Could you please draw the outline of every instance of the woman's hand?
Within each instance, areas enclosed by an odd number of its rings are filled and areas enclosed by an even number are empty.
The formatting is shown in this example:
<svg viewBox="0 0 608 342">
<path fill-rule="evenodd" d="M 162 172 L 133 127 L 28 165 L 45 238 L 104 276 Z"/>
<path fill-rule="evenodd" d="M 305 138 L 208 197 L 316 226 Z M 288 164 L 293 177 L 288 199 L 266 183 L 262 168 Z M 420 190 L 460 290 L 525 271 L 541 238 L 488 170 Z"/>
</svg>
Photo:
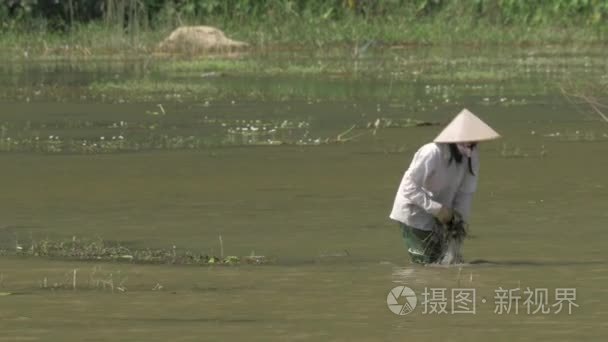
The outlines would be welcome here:
<svg viewBox="0 0 608 342">
<path fill-rule="evenodd" d="M 452 221 L 454 214 L 454 213 L 452 209 L 445 206 L 442 206 L 440 210 L 437 214 L 436 216 L 439 221 L 444 224 L 447 224 Z"/>
</svg>

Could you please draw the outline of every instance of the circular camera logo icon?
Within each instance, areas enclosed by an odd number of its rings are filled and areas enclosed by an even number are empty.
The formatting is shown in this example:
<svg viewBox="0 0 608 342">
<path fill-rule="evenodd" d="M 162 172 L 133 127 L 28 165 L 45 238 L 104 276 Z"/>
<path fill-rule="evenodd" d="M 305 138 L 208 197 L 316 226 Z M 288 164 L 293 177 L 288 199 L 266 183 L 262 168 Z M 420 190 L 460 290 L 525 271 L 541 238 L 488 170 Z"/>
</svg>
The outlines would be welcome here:
<svg viewBox="0 0 608 342">
<path fill-rule="evenodd" d="M 406 315 L 412 312 L 415 308 L 417 304 L 417 298 L 415 292 L 411 288 L 404 286 L 398 286 L 390 290 L 387 296 L 387 305 L 390 310 L 395 314 L 400 315 Z"/>
</svg>

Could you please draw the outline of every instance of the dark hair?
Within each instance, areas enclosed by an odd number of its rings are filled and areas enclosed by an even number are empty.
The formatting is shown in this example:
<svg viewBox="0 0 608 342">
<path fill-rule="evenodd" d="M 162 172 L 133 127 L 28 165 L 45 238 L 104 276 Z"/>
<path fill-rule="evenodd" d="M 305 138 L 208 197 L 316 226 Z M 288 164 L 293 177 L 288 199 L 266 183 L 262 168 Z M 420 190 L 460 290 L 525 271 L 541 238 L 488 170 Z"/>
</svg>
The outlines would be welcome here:
<svg viewBox="0 0 608 342">
<path fill-rule="evenodd" d="M 450 143 L 448 145 L 450 152 L 450 158 L 448 162 L 448 166 L 449 165 L 454 161 L 458 164 L 462 162 L 465 157 L 460 151 L 455 143 Z M 473 172 L 472 162 L 471 158 L 466 157 L 468 159 L 468 163 L 469 171 L 471 175 L 475 175 L 474 170 Z M 475 148 L 477 144 L 473 144 L 471 148 Z"/>
</svg>

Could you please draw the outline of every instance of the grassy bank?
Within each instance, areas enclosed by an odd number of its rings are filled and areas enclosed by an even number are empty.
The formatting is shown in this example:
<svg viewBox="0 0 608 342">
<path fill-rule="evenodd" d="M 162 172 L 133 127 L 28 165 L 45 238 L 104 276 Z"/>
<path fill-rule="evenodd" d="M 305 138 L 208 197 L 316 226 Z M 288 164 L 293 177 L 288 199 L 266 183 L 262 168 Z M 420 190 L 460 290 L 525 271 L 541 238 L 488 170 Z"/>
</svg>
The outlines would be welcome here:
<svg viewBox="0 0 608 342">
<path fill-rule="evenodd" d="M 116 57 L 123 58 L 154 53 L 157 45 L 171 30 L 180 25 L 212 25 L 223 29 L 230 37 L 248 42 L 257 50 L 292 49 L 320 49 L 347 47 L 357 53 L 370 42 L 382 45 L 451 44 L 483 45 L 502 44 L 595 44 L 604 42 L 608 32 L 607 22 L 608 6 L 601 1 L 546 1 L 540 4 L 519 0 L 501 1 L 384 1 L 380 2 L 358 1 L 261 1 L 253 3 L 233 0 L 224 2 L 185 1 L 180 5 L 166 5 L 153 13 L 145 7 L 132 12 L 127 19 L 112 12 L 96 20 L 80 21 L 73 20 L 57 29 L 57 24 L 40 14 L 15 18 L 7 17 L 3 22 L 0 38 L 5 58 L 104 57 Z M 122 3 L 126 2 L 114 0 L 106 2 Z M 190 2 L 190 7 L 182 5 Z"/>
<path fill-rule="evenodd" d="M 351 18 L 340 22 L 318 19 L 311 22 L 303 20 L 281 23 L 248 23 L 244 26 L 236 23 L 218 21 L 209 23 L 224 30 L 230 37 L 250 43 L 254 50 L 313 49 L 341 48 L 352 49 L 354 53 L 359 53 L 358 48 L 371 43 L 384 46 L 457 44 L 478 46 L 483 45 L 540 45 L 547 44 L 582 45 L 604 43 L 608 28 L 547 26 L 529 27 L 496 26 L 486 23 L 475 25 L 458 24 L 454 25 L 439 19 L 417 22 L 398 19 L 366 20 L 362 18 Z M 133 35 L 96 23 L 75 26 L 67 33 L 61 33 L 42 30 L 35 32 L 17 30 L 6 32 L 0 36 L 0 43 L 3 47 L 0 57 L 12 59 L 32 58 L 47 59 L 68 57 L 77 58 L 129 58 L 154 54 L 160 41 L 170 33 L 173 27 L 168 27 L 146 30 Z M 203 24 L 200 22 L 191 22 L 187 24 Z"/>
</svg>

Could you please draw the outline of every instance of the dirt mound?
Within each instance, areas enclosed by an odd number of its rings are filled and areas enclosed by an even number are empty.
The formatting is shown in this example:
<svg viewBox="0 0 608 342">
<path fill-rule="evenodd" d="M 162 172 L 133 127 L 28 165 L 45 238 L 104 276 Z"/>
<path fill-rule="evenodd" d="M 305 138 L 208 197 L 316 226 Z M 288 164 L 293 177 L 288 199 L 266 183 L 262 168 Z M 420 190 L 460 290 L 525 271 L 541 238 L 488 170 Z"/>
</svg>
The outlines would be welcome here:
<svg viewBox="0 0 608 342">
<path fill-rule="evenodd" d="M 220 52 L 224 51 L 229 52 L 245 48 L 250 46 L 246 43 L 230 39 L 220 30 L 216 28 L 208 26 L 184 26 L 176 29 L 158 45 L 159 50 L 163 52 L 176 53 L 200 53 L 209 51 Z"/>
</svg>

